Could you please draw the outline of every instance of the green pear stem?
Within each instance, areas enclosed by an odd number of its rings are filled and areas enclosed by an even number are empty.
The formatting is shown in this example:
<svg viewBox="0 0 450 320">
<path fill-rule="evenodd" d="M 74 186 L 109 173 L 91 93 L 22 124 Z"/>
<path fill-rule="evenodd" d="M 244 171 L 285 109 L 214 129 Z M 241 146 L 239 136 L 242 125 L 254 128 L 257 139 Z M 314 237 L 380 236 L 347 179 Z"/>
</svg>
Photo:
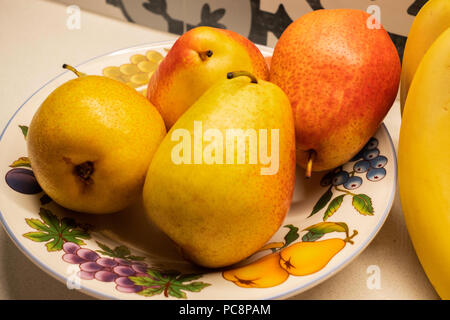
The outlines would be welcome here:
<svg viewBox="0 0 450 320">
<path fill-rule="evenodd" d="M 77 75 L 77 77 L 85 76 L 87 74 L 78 71 L 78 70 L 71 66 L 66 64 L 63 64 L 63 68 L 71 71 Z"/>
<path fill-rule="evenodd" d="M 309 152 L 307 166 L 306 165 L 306 170 L 305 177 L 309 179 L 310 177 L 311 179 L 312 170 L 312 166 L 317 154 L 315 150 L 312 149 L 307 152 Z"/>
<path fill-rule="evenodd" d="M 227 73 L 227 79 L 232 79 L 241 76 L 246 76 L 250 78 L 251 79 L 251 83 L 258 83 L 257 80 L 257 78 L 251 73 L 247 71 L 233 71 L 235 72 L 231 72 Z"/>
</svg>

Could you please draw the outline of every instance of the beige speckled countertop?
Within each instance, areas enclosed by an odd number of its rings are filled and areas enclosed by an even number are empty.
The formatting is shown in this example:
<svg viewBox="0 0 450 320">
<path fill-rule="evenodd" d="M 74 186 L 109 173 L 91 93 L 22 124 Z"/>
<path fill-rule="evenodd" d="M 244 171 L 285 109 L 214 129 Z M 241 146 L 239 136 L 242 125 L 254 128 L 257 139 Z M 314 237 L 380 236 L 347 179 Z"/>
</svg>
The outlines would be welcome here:
<svg viewBox="0 0 450 320">
<path fill-rule="evenodd" d="M 67 61 L 76 65 L 94 56 L 129 46 L 157 41 L 174 39 L 175 36 L 86 12 L 81 13 L 81 30 L 67 30 L 66 25 L 67 14 L 65 6 L 41 0 L 0 0 L 0 37 L 1 43 L 0 58 L 1 74 L 0 95 L 2 99 L 0 110 L 0 129 L 4 127 L 14 112 L 28 97 L 44 83 L 61 72 L 60 66 Z M 344 269 L 331 278 L 306 292 L 293 297 L 290 299 L 435 299 L 439 298 L 428 281 L 418 261 L 407 233 L 398 197 L 396 197 L 390 214 L 381 230 L 369 247 Z M 0 227 L 0 299 L 91 299 L 79 291 L 67 289 L 65 285 L 54 279 L 41 270 L 19 251 L 4 231 Z M 400 122 L 399 106 L 397 102 L 384 121 L 397 148 Z M 367 282 L 369 277 L 368 268 L 374 265 L 379 267 L 381 278 L 381 289 L 368 289 Z"/>
</svg>

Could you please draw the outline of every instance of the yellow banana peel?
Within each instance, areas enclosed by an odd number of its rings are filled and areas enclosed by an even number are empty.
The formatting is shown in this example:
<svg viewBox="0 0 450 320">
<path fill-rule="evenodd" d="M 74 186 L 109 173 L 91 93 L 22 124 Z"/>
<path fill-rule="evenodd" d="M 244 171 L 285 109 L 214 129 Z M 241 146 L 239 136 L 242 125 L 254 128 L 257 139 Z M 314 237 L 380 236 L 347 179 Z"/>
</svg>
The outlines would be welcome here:
<svg viewBox="0 0 450 320">
<path fill-rule="evenodd" d="M 414 20 L 409 32 L 403 57 L 400 90 L 401 111 L 403 112 L 406 99 L 411 82 L 418 66 L 425 53 L 438 36 L 450 26 L 450 0 L 429 0 L 422 8 Z"/>
<path fill-rule="evenodd" d="M 450 167 L 449 163 L 450 155 L 450 28 L 447 28 L 435 41 L 428 50 L 420 63 L 412 82 L 405 105 L 400 132 L 398 158 L 400 196 L 403 210 L 408 230 L 418 257 L 429 279 L 441 298 L 450 300 Z"/>
</svg>

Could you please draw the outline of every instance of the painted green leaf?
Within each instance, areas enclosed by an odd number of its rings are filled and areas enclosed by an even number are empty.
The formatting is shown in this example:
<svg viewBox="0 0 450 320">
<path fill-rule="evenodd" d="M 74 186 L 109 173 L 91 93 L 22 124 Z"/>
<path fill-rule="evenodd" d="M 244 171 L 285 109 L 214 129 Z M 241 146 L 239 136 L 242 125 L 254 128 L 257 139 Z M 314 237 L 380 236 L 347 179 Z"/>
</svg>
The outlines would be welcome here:
<svg viewBox="0 0 450 320">
<path fill-rule="evenodd" d="M 340 232 L 344 232 L 348 233 L 348 227 L 346 223 L 344 222 L 321 222 L 314 225 L 308 227 L 303 230 L 306 231 L 312 231 L 316 233 L 321 233 Z"/>
<path fill-rule="evenodd" d="M 90 235 L 84 230 L 79 229 L 75 221 L 69 218 L 64 218 L 60 219 L 49 210 L 41 207 L 39 213 L 40 219 L 29 218 L 25 219 L 26 223 L 32 228 L 40 232 L 33 232 L 25 233 L 23 236 L 33 241 L 40 242 L 47 242 L 46 245 L 48 251 L 58 251 L 62 249 L 64 242 L 70 241 L 82 245 L 86 244 L 80 239 L 89 239 Z"/>
<path fill-rule="evenodd" d="M 162 280 L 164 278 L 162 274 L 158 271 L 154 269 L 148 269 L 147 272 L 148 275 L 155 280 Z"/>
<path fill-rule="evenodd" d="M 210 286 L 210 284 L 202 282 L 192 282 L 192 283 L 184 285 L 183 284 L 183 289 L 186 290 L 193 292 L 198 292 L 202 290 L 204 288 L 208 286 Z"/>
<path fill-rule="evenodd" d="M 321 238 L 324 234 L 332 232 L 345 232 L 348 236 L 348 227 L 346 223 L 342 222 L 321 222 L 317 224 L 316 224 L 304 229 L 304 231 L 309 231 L 302 237 L 302 241 L 311 242 L 311 241 L 315 241 Z"/>
<path fill-rule="evenodd" d="M 73 242 L 79 245 L 81 245 L 86 244 L 81 239 L 77 239 L 80 238 L 85 239 L 89 239 L 89 236 L 83 233 L 85 232 L 78 230 L 73 230 L 70 232 L 66 232 L 66 231 L 62 233 L 62 236 L 65 241 Z"/>
<path fill-rule="evenodd" d="M 25 237 L 33 241 L 38 242 L 46 242 L 52 239 L 52 235 L 47 234 L 49 233 L 41 232 L 29 232 L 23 235 L 25 236 Z"/>
<path fill-rule="evenodd" d="M 164 287 L 158 287 L 156 288 L 148 288 L 143 290 L 139 292 L 137 293 L 139 294 L 148 297 L 150 297 L 161 294 L 164 290 Z M 130 278 L 132 278 L 131 276 Z M 133 278 L 135 278 L 134 276 Z"/>
<path fill-rule="evenodd" d="M 118 256 L 123 257 L 127 256 L 131 254 L 130 250 L 125 246 L 124 245 L 120 245 L 114 249 L 114 251 Z"/>
<path fill-rule="evenodd" d="M 27 167 L 31 168 L 31 166 L 30 161 L 28 157 L 20 157 L 11 164 L 10 167 L 14 168 L 19 167 Z"/>
<path fill-rule="evenodd" d="M 180 290 L 182 289 L 175 286 L 170 286 L 168 289 L 168 295 L 178 298 L 182 299 L 186 299 L 187 297 L 186 293 Z"/>
<path fill-rule="evenodd" d="M 202 277 L 202 275 L 200 274 L 180 274 L 176 279 L 177 281 L 181 283 L 196 280 Z"/>
<path fill-rule="evenodd" d="M 321 238 L 324 234 L 322 233 L 314 233 L 313 231 L 309 231 L 302 237 L 302 241 L 307 242 L 313 242 Z"/>
<path fill-rule="evenodd" d="M 102 243 L 98 241 L 96 241 L 97 245 L 102 249 L 100 250 L 95 250 L 98 252 L 104 255 L 110 256 L 111 257 L 115 257 L 123 259 L 130 261 L 140 261 L 145 260 L 145 257 L 131 255 L 130 251 L 127 247 L 122 245 L 118 246 L 113 249 L 108 247 L 107 245 Z"/>
<path fill-rule="evenodd" d="M 308 217 L 310 217 L 325 207 L 332 197 L 333 194 L 330 186 L 327 190 L 321 197 L 315 205 L 311 213 Z"/>
<path fill-rule="evenodd" d="M 41 207 L 39 215 L 44 222 L 46 224 L 54 231 L 60 232 L 59 231 L 59 220 L 51 211 Z"/>
<path fill-rule="evenodd" d="M 160 285 L 164 284 L 160 281 L 157 281 L 149 277 L 137 276 L 129 276 L 129 279 L 133 281 L 136 285 L 147 286 L 153 286 Z"/>
<path fill-rule="evenodd" d="M 373 215 L 374 211 L 372 204 L 371 198 L 368 196 L 364 194 L 353 195 L 352 205 L 360 214 L 365 215 Z"/>
<path fill-rule="evenodd" d="M 62 250 L 64 242 L 64 240 L 60 237 L 55 237 L 53 241 L 47 243 L 46 246 L 48 251 L 58 251 Z"/>
<path fill-rule="evenodd" d="M 21 130 L 24 136 L 24 138 L 26 138 L 28 133 L 28 126 L 23 125 L 19 125 L 19 127 Z"/>
<path fill-rule="evenodd" d="M 34 229 L 43 231 L 47 231 L 48 232 L 52 230 L 44 223 L 40 220 L 38 219 L 28 218 L 30 219 L 26 219 L 26 223 L 31 227 Z"/>
<path fill-rule="evenodd" d="M 343 201 L 343 199 L 346 194 L 342 194 L 334 198 L 330 203 L 327 209 L 324 214 L 323 221 L 325 221 L 335 213 L 340 207 Z"/>
<path fill-rule="evenodd" d="M 97 245 L 103 250 L 97 250 L 98 252 L 103 251 L 100 253 L 110 256 L 115 253 L 114 252 L 114 251 L 104 244 L 98 241 L 96 241 Z"/>
<path fill-rule="evenodd" d="M 185 291 L 198 292 L 211 284 L 198 281 L 191 282 L 200 278 L 202 278 L 202 274 L 180 274 L 179 272 L 173 271 L 161 272 L 157 270 L 148 268 L 147 273 L 150 277 L 147 276 L 143 277 L 130 276 L 129 279 L 133 281 L 137 285 L 148 287 L 151 287 L 138 292 L 140 294 L 148 297 L 163 293 L 165 297 L 172 296 L 181 299 L 187 298 Z"/>
<path fill-rule="evenodd" d="M 289 230 L 289 231 L 284 238 L 285 240 L 285 244 L 282 246 L 284 247 L 288 246 L 291 243 L 299 238 L 298 229 L 299 231 L 298 227 L 296 227 L 291 224 L 283 226 L 290 229 Z"/>
</svg>

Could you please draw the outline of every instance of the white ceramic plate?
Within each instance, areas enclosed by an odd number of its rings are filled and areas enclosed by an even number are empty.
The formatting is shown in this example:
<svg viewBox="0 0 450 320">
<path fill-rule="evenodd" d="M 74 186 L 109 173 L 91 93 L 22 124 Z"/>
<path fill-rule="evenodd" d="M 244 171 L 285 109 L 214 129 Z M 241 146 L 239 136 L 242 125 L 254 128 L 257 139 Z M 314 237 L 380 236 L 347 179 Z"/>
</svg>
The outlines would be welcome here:
<svg viewBox="0 0 450 320">
<path fill-rule="evenodd" d="M 365 157 L 373 160 L 367 172 L 363 172 L 370 163 L 362 160 L 352 161 L 336 171 L 335 184 L 347 179 L 346 171 L 353 178 L 345 185 L 320 185 L 325 173 L 314 174 L 311 180 L 305 180 L 303 170 L 298 169 L 292 206 L 283 224 L 270 242 L 277 253 L 284 244 L 304 243 L 289 251 L 293 262 L 298 255 L 305 259 L 313 259 L 305 266 L 291 266 L 305 275 L 283 277 L 279 267 L 286 264 L 287 257 L 278 264 L 255 263 L 244 272 L 237 270 L 227 271 L 229 281 L 224 278 L 222 271 L 200 269 L 183 260 L 170 240 L 147 221 L 140 203 L 120 213 L 103 216 L 89 215 L 71 212 L 51 202 L 47 203 L 33 182 L 32 172 L 26 167 L 10 168 L 14 162 L 27 154 L 23 133 L 19 126 L 29 124 L 34 113 L 52 90 L 75 76 L 71 72 L 66 71 L 45 84 L 19 107 L 0 136 L 0 176 L 4 177 L 0 183 L 0 217 L 6 231 L 22 252 L 41 268 L 70 287 L 76 287 L 87 294 L 101 298 L 136 299 L 268 299 L 285 298 L 309 289 L 333 275 L 343 268 L 368 246 L 382 226 L 390 210 L 394 196 L 397 172 L 395 153 L 389 134 L 384 125 L 380 127 L 367 149 Z M 128 48 L 94 58 L 78 66 L 80 71 L 90 74 L 100 74 L 106 66 L 118 66 L 128 63 L 131 56 L 154 50 L 164 55 L 174 42 L 167 42 Z M 272 253 L 272 248 L 258 252 L 238 265 L 244 266 Z M 272 55 L 272 48 L 259 47 L 265 56 Z M 354 235 L 350 242 L 343 240 Z M 303 250 L 308 245 L 312 250 Z M 263 283 L 268 287 L 260 288 Z M 336 239 L 328 242 L 324 239 Z"/>
</svg>

